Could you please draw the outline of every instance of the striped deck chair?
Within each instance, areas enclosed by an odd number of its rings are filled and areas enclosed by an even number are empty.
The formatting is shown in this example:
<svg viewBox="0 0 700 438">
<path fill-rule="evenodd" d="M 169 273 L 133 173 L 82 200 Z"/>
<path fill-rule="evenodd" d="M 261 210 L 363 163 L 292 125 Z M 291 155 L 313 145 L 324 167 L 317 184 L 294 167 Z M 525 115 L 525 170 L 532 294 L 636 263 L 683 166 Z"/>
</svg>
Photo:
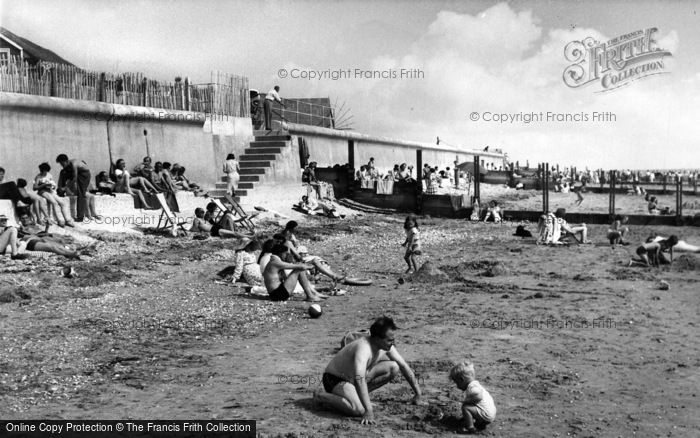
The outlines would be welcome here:
<svg viewBox="0 0 700 438">
<path fill-rule="evenodd" d="M 177 220 L 177 216 L 173 213 L 168 205 L 163 193 L 157 193 L 155 196 L 159 204 L 162 211 L 156 229 L 159 230 L 168 228 L 172 228 L 172 235 L 176 237 L 179 233 L 177 231 L 178 227 L 186 231 L 183 222 Z"/>
<path fill-rule="evenodd" d="M 244 225 L 251 233 L 255 233 L 255 227 L 251 219 L 255 215 L 250 215 L 246 213 L 230 194 L 227 193 L 225 196 L 226 200 L 231 204 L 232 210 L 232 214 L 239 217 L 236 221 Z"/>
</svg>

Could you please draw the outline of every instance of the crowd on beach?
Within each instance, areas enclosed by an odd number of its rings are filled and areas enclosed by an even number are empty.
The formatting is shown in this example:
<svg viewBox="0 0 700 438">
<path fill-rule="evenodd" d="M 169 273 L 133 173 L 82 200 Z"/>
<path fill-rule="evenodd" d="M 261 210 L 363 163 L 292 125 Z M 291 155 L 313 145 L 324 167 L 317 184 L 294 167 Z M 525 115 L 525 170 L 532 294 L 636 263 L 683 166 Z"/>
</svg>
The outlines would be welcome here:
<svg viewBox="0 0 700 438">
<path fill-rule="evenodd" d="M 157 195 L 161 194 L 172 212 L 179 212 L 175 193 L 180 190 L 191 191 L 198 195 L 204 194 L 199 185 L 187 179 L 184 166 L 157 161 L 154 165 L 150 157 L 146 157 L 129 173 L 125 160 L 119 159 L 106 171 L 99 172 L 93 182 L 92 173 L 86 162 L 61 154 L 55 159 L 60 168 L 57 179 L 53 177 L 51 165 L 47 162 L 38 164 L 38 173 L 31 181 L 31 186 L 24 177 L 13 181 L 5 181 L 5 169 L 0 167 L 0 199 L 10 200 L 20 223 L 18 228 L 4 226 L 0 241 L 1 254 L 7 246 L 11 247 L 11 258 L 16 259 L 26 258 L 26 254 L 19 254 L 20 243 L 26 243 L 26 250 L 50 252 L 72 258 L 78 258 L 83 247 L 70 247 L 70 238 L 49 233 L 49 227 L 53 225 L 60 227 L 75 227 L 76 223 L 102 219 L 95 208 L 95 196 L 123 193 L 133 195 L 135 208 L 154 209 L 160 206 Z M 76 216 L 72 213 L 70 197 L 76 197 Z M 1 215 L 0 221 L 6 224 L 9 218 Z"/>
</svg>

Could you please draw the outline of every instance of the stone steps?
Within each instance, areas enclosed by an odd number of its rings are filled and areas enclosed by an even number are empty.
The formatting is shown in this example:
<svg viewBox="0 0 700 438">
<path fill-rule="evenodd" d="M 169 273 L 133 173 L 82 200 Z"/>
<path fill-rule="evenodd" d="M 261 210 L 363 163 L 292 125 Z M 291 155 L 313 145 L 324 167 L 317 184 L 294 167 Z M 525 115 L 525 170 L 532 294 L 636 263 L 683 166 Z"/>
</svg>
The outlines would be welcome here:
<svg viewBox="0 0 700 438">
<path fill-rule="evenodd" d="M 240 176 L 240 181 L 237 189 L 235 193 L 237 202 L 240 202 L 240 198 L 247 196 L 248 191 L 255 189 L 256 184 L 261 183 L 268 169 L 272 167 L 271 163 L 275 161 L 284 148 L 288 146 L 292 137 L 285 131 L 254 131 L 255 140 L 249 143 L 250 147 L 245 149 L 243 154 L 239 156 Z M 222 199 L 226 193 L 227 183 L 226 177 L 222 176 L 220 182 L 216 183 L 216 189 L 209 194 Z"/>
</svg>

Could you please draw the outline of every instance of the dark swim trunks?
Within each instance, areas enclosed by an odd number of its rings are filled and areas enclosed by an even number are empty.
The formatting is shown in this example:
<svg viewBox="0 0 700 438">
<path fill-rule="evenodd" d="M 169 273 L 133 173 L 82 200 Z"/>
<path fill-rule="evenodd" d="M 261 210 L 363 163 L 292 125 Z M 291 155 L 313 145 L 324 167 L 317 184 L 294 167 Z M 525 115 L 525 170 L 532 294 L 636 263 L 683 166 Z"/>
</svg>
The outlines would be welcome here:
<svg viewBox="0 0 700 438">
<path fill-rule="evenodd" d="M 339 377 L 329 373 L 324 373 L 322 377 L 322 381 L 324 389 L 327 393 L 332 393 L 333 389 L 340 383 L 347 381 Z"/>
<path fill-rule="evenodd" d="M 286 289 L 284 285 L 285 284 L 280 284 L 280 286 L 269 293 L 270 299 L 272 301 L 286 301 L 290 298 L 290 294 L 289 293 Z"/>
<path fill-rule="evenodd" d="M 219 231 L 221 228 L 221 226 L 217 224 L 214 224 L 211 229 L 210 231 L 210 235 L 214 237 L 219 237 Z"/>
<path fill-rule="evenodd" d="M 41 239 L 32 239 L 28 241 L 27 242 L 26 249 L 29 251 L 34 251 L 37 243 L 43 242 L 43 240 Z"/>
</svg>

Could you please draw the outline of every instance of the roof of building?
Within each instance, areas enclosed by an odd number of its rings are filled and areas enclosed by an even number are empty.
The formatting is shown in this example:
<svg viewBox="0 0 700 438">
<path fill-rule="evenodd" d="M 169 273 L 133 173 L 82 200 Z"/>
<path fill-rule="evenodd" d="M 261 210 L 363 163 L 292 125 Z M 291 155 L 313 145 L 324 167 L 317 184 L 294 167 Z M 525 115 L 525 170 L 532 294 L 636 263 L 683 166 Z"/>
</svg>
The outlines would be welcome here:
<svg viewBox="0 0 700 438">
<path fill-rule="evenodd" d="M 52 51 L 38 45 L 27 39 L 15 34 L 3 27 L 0 27 L 0 35 L 10 40 L 21 47 L 25 54 L 37 59 L 44 61 L 72 65 L 74 65 Z"/>
</svg>

